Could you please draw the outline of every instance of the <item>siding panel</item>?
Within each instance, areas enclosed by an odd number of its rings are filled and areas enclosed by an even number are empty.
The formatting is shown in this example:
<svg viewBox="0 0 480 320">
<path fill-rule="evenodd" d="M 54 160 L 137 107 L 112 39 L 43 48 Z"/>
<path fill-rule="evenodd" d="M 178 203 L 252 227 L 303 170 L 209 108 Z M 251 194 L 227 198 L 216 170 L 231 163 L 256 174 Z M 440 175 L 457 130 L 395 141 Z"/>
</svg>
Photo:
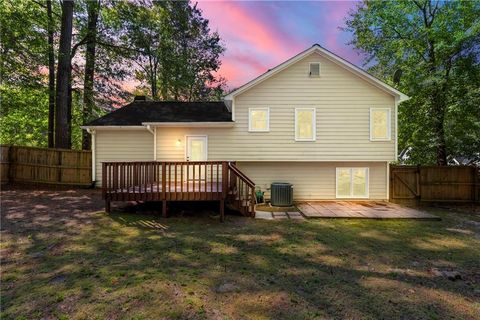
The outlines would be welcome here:
<svg viewBox="0 0 480 320">
<path fill-rule="evenodd" d="M 184 160 L 185 134 L 200 135 L 208 135 L 208 160 L 267 161 L 281 160 L 286 161 L 395 161 L 395 139 L 394 98 L 390 95 L 327 59 L 315 53 L 302 60 L 236 97 L 235 104 L 235 127 L 228 128 L 157 128 L 157 154 L 159 160 Z M 316 142 L 295 142 L 294 125 L 294 107 L 316 107 Z M 391 107 L 392 140 L 370 142 L 369 137 L 369 116 L 371 107 Z M 270 107 L 270 132 L 248 132 L 248 109 L 254 107 Z M 309 62 L 321 61 L 321 78 L 308 78 Z"/>
<path fill-rule="evenodd" d="M 101 187 L 102 167 L 102 162 L 111 161 L 138 161 L 153 160 L 153 135 L 145 129 L 146 130 L 97 130 L 96 137 L 96 185 Z"/>
<path fill-rule="evenodd" d="M 352 163 L 342 162 L 335 163 L 329 162 L 308 162 L 296 163 L 266 162 L 238 162 L 239 168 L 253 180 L 257 186 L 266 192 L 266 197 L 269 198 L 271 193 L 267 190 L 272 182 L 288 182 L 294 184 L 294 200 L 318 200 L 335 199 L 335 189 L 336 167 L 369 167 L 369 198 L 372 199 L 382 200 L 387 198 L 387 182 L 386 163 L 380 163 L 356 162 Z"/>
</svg>

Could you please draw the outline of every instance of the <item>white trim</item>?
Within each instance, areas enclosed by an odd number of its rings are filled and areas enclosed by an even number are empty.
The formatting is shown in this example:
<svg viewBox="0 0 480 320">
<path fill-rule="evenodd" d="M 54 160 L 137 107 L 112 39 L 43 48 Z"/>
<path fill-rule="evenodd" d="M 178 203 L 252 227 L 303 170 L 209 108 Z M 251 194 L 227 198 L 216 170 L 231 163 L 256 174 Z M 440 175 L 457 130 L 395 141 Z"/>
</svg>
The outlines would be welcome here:
<svg viewBox="0 0 480 320">
<path fill-rule="evenodd" d="M 399 99 L 397 98 L 395 98 L 394 120 L 395 130 L 394 137 L 395 141 L 395 161 L 399 160 L 398 159 L 398 111 Z"/>
<path fill-rule="evenodd" d="M 186 135 L 184 136 L 185 142 L 184 153 L 184 157 L 185 161 L 190 161 L 188 160 L 187 159 L 188 139 L 190 137 L 204 138 L 205 142 L 205 161 L 209 160 L 208 159 L 208 136 L 206 135 Z"/>
<path fill-rule="evenodd" d="M 257 107 L 253 108 L 249 108 L 248 111 L 248 132 L 269 132 L 270 130 L 270 108 L 268 107 Z M 256 110 L 267 111 L 267 128 L 263 130 L 261 129 L 252 129 L 251 124 L 251 112 Z"/>
<path fill-rule="evenodd" d="M 369 197 L 369 167 L 352 167 L 344 166 L 342 167 L 336 167 L 335 182 L 335 194 L 337 199 L 368 199 Z M 366 195 L 364 196 L 353 196 L 353 175 L 352 173 L 354 169 L 365 169 L 366 171 L 365 177 L 366 179 Z M 339 169 L 349 169 L 350 171 L 350 196 L 339 196 L 338 193 L 338 173 Z"/>
<path fill-rule="evenodd" d="M 370 137 L 370 141 L 391 141 L 391 108 L 387 108 L 371 107 L 370 110 L 369 117 Z M 373 128 L 372 113 L 374 111 L 381 111 L 379 110 L 383 110 L 387 111 L 387 138 L 376 138 L 372 137 Z"/>
<path fill-rule="evenodd" d="M 387 169 L 386 176 L 386 180 L 387 178 L 386 185 L 386 200 L 389 201 L 390 197 L 390 173 L 389 166 L 390 164 L 387 160 L 386 165 L 386 171 Z"/>
<path fill-rule="evenodd" d="M 160 127 L 232 127 L 236 124 L 233 122 L 143 122 L 142 124 L 147 126 Z"/>
<path fill-rule="evenodd" d="M 320 78 L 321 74 L 321 63 L 319 62 L 309 62 L 309 66 L 308 75 L 310 78 Z M 318 64 L 319 68 L 319 74 L 317 75 L 311 75 L 311 65 L 314 64 Z"/>
<path fill-rule="evenodd" d="M 101 129 L 110 130 L 116 130 L 120 129 L 125 130 L 149 130 L 145 127 L 147 126 L 140 125 L 142 126 L 81 126 L 80 128 L 88 130 L 88 129 L 103 130 Z"/>
<path fill-rule="evenodd" d="M 232 121 L 235 121 L 235 100 L 233 97 L 232 102 L 232 112 L 231 110 L 232 118 L 231 117 Z"/>
<path fill-rule="evenodd" d="M 295 108 L 295 115 L 294 119 L 295 123 L 294 129 L 295 131 L 294 133 L 296 142 L 312 142 L 316 141 L 316 108 L 306 108 L 300 107 L 302 108 Z M 303 139 L 297 138 L 297 114 L 298 110 L 313 110 L 313 116 L 312 123 L 313 127 L 312 128 L 313 134 L 313 138 L 311 139 Z"/>
<path fill-rule="evenodd" d="M 314 52 L 319 54 L 360 77 L 366 81 L 369 82 L 377 87 L 394 96 L 399 98 L 399 102 L 401 102 L 409 99 L 409 97 L 403 93 L 399 91 L 382 81 L 369 74 L 365 71 L 340 57 L 323 48 L 317 44 L 280 64 L 228 94 L 223 98 L 227 100 L 232 100 L 234 96 L 238 95 L 270 77 L 285 69 L 295 63 Z"/>
<path fill-rule="evenodd" d="M 92 182 L 95 182 L 96 176 L 96 133 L 95 129 L 87 129 L 87 132 L 91 134 L 91 147 L 92 155 L 91 159 L 92 165 L 91 163 L 92 169 L 92 173 L 91 178 Z"/>
</svg>

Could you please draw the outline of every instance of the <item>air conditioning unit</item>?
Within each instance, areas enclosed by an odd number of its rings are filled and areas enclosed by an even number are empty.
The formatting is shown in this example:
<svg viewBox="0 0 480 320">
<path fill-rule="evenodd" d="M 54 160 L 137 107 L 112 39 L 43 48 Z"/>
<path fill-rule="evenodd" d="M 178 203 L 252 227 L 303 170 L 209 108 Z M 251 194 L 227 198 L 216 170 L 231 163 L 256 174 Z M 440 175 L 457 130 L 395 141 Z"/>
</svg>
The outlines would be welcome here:
<svg viewBox="0 0 480 320">
<path fill-rule="evenodd" d="M 289 183 L 275 182 L 271 184 L 271 205 L 274 206 L 285 206 L 285 207 L 294 205 L 293 204 L 293 185 Z"/>
</svg>

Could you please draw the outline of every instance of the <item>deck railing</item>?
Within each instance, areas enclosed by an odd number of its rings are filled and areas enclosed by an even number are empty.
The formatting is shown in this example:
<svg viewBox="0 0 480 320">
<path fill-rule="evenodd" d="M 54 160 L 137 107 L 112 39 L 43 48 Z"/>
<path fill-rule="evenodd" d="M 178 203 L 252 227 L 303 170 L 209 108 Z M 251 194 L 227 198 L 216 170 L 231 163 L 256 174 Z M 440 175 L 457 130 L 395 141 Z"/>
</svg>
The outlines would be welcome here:
<svg viewBox="0 0 480 320">
<path fill-rule="evenodd" d="M 254 183 L 247 177 L 232 163 L 225 161 L 189 161 L 171 162 L 149 161 L 136 161 L 134 162 L 102 162 L 102 195 L 106 202 L 107 211 L 109 211 L 110 201 L 163 201 L 164 213 L 166 209 L 166 201 L 210 201 L 219 200 L 222 204 L 226 200 L 230 199 L 233 205 L 246 215 L 251 216 L 254 212 Z"/>
<path fill-rule="evenodd" d="M 255 204 L 256 200 L 255 191 L 255 184 L 242 172 L 238 169 L 234 163 L 228 163 L 229 173 L 229 181 L 230 191 L 232 195 L 231 200 L 232 202 L 238 210 L 242 211 L 242 213 L 248 216 L 254 216 L 255 212 Z"/>
</svg>

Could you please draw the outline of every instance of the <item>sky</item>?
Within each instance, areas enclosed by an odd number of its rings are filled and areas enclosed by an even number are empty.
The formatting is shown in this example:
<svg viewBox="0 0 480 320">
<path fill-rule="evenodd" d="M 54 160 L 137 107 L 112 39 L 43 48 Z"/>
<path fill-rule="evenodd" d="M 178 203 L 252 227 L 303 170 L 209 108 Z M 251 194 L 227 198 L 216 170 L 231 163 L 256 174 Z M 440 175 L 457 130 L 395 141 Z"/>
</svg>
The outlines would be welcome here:
<svg viewBox="0 0 480 320">
<path fill-rule="evenodd" d="M 314 44 L 318 44 L 357 65 L 361 66 L 362 57 L 347 44 L 353 35 L 338 28 L 345 25 L 344 20 L 349 10 L 354 9 L 357 3 L 351 1 L 222 1 L 198 0 L 198 6 L 203 12 L 203 17 L 209 20 L 210 29 L 219 33 L 226 48 L 219 73 L 227 79 L 227 84 L 230 89 L 236 88 L 300 52 L 310 47 Z"/>
</svg>

